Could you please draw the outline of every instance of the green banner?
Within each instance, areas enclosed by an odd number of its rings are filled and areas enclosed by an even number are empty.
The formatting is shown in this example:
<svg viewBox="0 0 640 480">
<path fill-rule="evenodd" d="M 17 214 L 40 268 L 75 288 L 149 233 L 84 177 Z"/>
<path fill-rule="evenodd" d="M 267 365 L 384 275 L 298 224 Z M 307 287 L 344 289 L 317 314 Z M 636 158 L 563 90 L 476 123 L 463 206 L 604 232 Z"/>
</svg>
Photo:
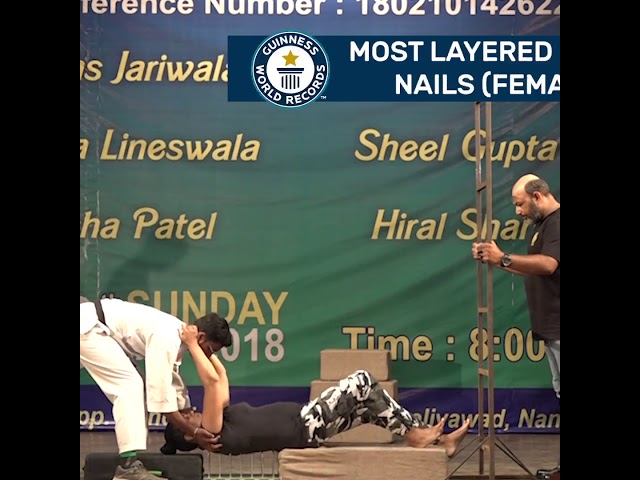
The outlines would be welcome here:
<svg viewBox="0 0 640 480">
<path fill-rule="evenodd" d="M 299 109 L 282 109 L 266 102 L 227 102 L 227 84 L 236 75 L 226 63 L 226 37 L 230 34 L 269 34 L 282 29 L 285 18 L 262 15 L 203 15 L 197 8 L 192 13 L 164 15 L 81 12 L 80 145 L 80 293 L 92 299 L 109 290 L 123 298 L 153 305 L 189 322 L 214 309 L 231 321 L 235 346 L 224 353 L 234 386 L 306 386 L 319 375 L 319 351 L 328 348 L 389 348 L 393 354 L 393 374 L 402 387 L 476 387 L 478 380 L 476 360 L 488 350 L 477 341 L 477 267 L 471 256 L 471 244 L 476 238 L 476 131 L 473 102 L 427 103 L 314 103 Z M 544 177 L 560 199 L 560 103 L 493 103 L 492 110 L 493 236 L 504 251 L 526 252 L 527 225 L 515 215 L 510 188 L 521 175 L 532 172 Z M 522 278 L 496 270 L 494 274 L 496 388 L 550 388 L 549 370 L 541 344 L 532 340 Z M 445 34 L 451 26 L 468 25 L 468 34 L 545 33 L 545 27 L 559 35 L 559 17 L 546 27 L 530 19 L 457 17 L 423 20 L 437 26 L 430 34 Z M 424 28 L 406 18 L 360 19 L 354 32 L 423 34 Z M 344 33 L 346 18 L 333 18 L 296 16 L 299 28 L 325 35 Z M 184 371 L 188 384 L 200 383 L 189 359 Z M 81 372 L 81 384 L 93 383 L 85 372 Z"/>
</svg>

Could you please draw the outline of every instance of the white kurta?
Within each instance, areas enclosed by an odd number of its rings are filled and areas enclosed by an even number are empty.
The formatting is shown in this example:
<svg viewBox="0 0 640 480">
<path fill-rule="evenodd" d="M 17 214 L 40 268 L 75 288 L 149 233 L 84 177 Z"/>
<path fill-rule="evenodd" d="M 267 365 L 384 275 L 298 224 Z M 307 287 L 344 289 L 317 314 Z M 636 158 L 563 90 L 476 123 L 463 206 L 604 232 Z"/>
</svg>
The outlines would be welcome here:
<svg viewBox="0 0 640 480">
<path fill-rule="evenodd" d="M 80 363 L 89 373 L 113 405 L 115 428 L 120 452 L 146 449 L 147 431 L 147 412 L 162 413 L 174 412 L 190 406 L 190 401 L 186 387 L 178 372 L 186 346 L 181 343 L 179 333 L 185 323 L 173 316 L 147 305 L 128 302 L 117 299 L 102 299 L 102 303 L 107 326 L 99 322 L 93 302 L 80 304 Z M 129 356 L 144 360 L 145 370 L 144 384 Z M 145 386 L 146 390 L 146 412 L 145 407 Z"/>
</svg>

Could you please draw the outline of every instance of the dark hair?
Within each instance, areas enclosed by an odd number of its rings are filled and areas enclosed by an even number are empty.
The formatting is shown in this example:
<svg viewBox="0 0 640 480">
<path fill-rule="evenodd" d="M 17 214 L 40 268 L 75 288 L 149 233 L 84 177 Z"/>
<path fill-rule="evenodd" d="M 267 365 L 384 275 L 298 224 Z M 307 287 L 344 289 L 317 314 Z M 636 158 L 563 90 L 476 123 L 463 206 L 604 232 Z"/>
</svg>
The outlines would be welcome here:
<svg viewBox="0 0 640 480">
<path fill-rule="evenodd" d="M 546 181 L 540 178 L 538 178 L 530 181 L 525 184 L 525 191 L 529 196 L 533 196 L 533 193 L 537 191 L 538 192 L 544 195 L 551 194 L 549 186 Z"/>
<path fill-rule="evenodd" d="M 219 342 L 224 347 L 229 347 L 232 343 L 232 339 L 227 320 L 216 313 L 212 312 L 196 320 L 195 324 L 200 332 L 204 332 L 209 341 Z"/>
<path fill-rule="evenodd" d="M 184 434 L 177 426 L 170 422 L 169 422 L 165 428 L 164 432 L 165 444 L 160 449 L 161 453 L 172 455 L 178 450 L 186 452 L 191 451 L 200 447 L 197 443 L 185 439 Z"/>
</svg>

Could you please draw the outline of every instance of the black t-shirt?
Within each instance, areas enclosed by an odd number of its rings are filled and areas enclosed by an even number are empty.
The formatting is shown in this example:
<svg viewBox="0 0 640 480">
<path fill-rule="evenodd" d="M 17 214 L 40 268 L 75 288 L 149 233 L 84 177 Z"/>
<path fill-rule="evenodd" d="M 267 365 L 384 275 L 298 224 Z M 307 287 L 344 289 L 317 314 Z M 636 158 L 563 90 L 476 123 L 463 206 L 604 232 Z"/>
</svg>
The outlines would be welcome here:
<svg viewBox="0 0 640 480">
<path fill-rule="evenodd" d="M 219 453 L 235 455 L 266 451 L 279 451 L 285 448 L 304 448 L 315 447 L 316 445 L 307 441 L 308 436 L 300 413 L 303 405 L 292 402 L 279 402 L 259 407 L 254 407 L 245 402 L 227 406 L 223 412 L 223 427 L 221 433 L 222 448 L 216 451 Z"/>
<path fill-rule="evenodd" d="M 560 340 L 560 334 L 560 209 L 558 209 L 534 226 L 528 249 L 528 254 L 540 254 L 552 257 L 558 261 L 558 267 L 552 275 L 526 275 L 525 280 L 525 286 L 531 321 L 532 330 L 536 339 L 549 340 Z"/>
</svg>

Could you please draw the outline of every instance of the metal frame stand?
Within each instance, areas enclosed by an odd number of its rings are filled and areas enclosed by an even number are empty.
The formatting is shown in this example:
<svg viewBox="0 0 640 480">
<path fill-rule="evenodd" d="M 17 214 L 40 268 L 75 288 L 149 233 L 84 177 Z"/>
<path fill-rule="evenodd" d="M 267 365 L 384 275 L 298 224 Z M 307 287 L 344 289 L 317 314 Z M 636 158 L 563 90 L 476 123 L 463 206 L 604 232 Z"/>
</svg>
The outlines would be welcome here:
<svg viewBox="0 0 640 480">
<path fill-rule="evenodd" d="M 477 307 L 478 351 L 478 429 L 477 438 L 459 449 L 455 456 L 459 455 L 466 449 L 474 444 L 475 446 L 459 465 L 444 480 L 453 479 L 535 479 L 535 476 L 495 434 L 494 415 L 495 411 L 494 394 L 494 351 L 493 342 L 494 334 L 493 271 L 491 265 L 477 262 Z M 475 102 L 474 108 L 476 164 L 475 165 L 477 241 L 489 240 L 493 238 L 492 225 L 493 216 L 492 207 L 492 174 L 491 151 L 492 137 L 491 102 L 485 102 L 485 146 L 483 155 L 481 140 L 482 106 L 481 102 Z M 497 447 L 525 471 L 528 475 L 495 475 L 495 457 Z M 478 451 L 479 453 L 479 473 L 475 475 L 453 475 Z M 488 475 L 485 471 L 485 454 L 488 454 Z M 485 396 L 486 398 L 486 416 L 488 426 L 485 430 Z M 485 166 L 485 179 L 482 174 L 483 159 Z M 483 219 L 486 224 L 486 234 L 483 230 Z M 483 199 L 485 212 L 483 217 Z"/>
</svg>

